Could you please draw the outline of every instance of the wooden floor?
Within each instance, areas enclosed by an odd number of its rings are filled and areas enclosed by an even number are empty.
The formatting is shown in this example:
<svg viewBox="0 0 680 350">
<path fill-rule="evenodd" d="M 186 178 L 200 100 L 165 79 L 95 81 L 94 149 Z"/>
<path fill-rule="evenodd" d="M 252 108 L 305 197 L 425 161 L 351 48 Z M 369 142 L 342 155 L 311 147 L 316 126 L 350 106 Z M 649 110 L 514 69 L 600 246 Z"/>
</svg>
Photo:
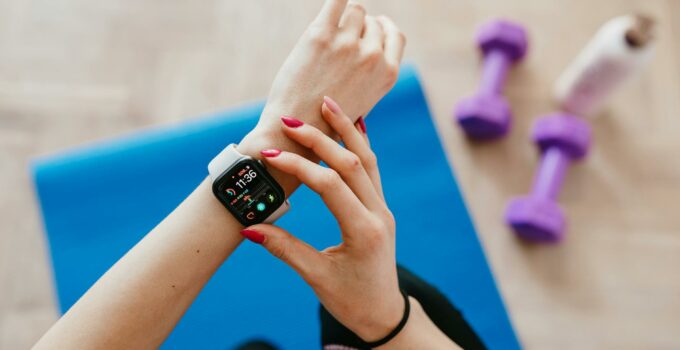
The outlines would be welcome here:
<svg viewBox="0 0 680 350">
<path fill-rule="evenodd" d="M 421 1 L 369 0 L 369 11 L 391 15 L 409 36 L 406 58 L 419 66 L 437 124 L 522 343 L 529 349 L 680 349 L 680 85 L 680 0 L 547 0 Z M 314 0 L 266 1 L 52 0 L 0 0 L 0 349 L 27 349 L 57 318 L 44 238 L 27 169 L 30 157 L 156 124 L 183 120 L 265 95 L 275 71 L 319 6 Z M 536 117 L 553 109 L 549 93 L 556 77 L 602 22 L 616 15 L 640 10 L 659 19 L 657 55 L 650 69 L 615 96 L 604 115 L 593 120 L 595 143 L 591 156 L 569 173 L 561 200 L 571 221 L 567 240 L 559 246 L 531 246 L 515 240 L 501 220 L 506 200 L 527 190 L 538 158 L 528 139 L 529 126 Z M 499 14 L 526 23 L 532 36 L 529 59 L 511 73 L 506 90 L 515 112 L 515 124 L 510 136 L 498 142 L 480 145 L 468 142 L 449 118 L 453 102 L 475 89 L 479 73 L 478 58 L 471 39 L 477 23 Z"/>
</svg>

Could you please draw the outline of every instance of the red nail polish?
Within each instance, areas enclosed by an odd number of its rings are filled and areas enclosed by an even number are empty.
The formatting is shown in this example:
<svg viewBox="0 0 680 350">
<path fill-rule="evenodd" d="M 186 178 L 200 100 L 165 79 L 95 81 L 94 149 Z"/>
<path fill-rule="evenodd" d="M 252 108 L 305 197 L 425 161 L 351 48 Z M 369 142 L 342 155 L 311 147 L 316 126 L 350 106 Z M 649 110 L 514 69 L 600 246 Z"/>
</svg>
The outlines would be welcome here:
<svg viewBox="0 0 680 350">
<path fill-rule="evenodd" d="M 324 96 L 324 101 L 327 106 L 333 113 L 338 114 L 342 113 L 341 109 L 340 108 L 336 102 L 334 100 L 327 96 Z"/>
<path fill-rule="evenodd" d="M 268 158 L 278 157 L 277 156 L 281 154 L 281 150 L 277 149 L 265 149 L 267 150 L 262 150 L 260 153 L 264 156 Z"/>
<path fill-rule="evenodd" d="M 248 229 L 243 229 L 245 230 L 240 231 L 241 235 L 245 237 L 247 239 L 253 242 L 258 244 L 262 244 L 265 240 L 265 236 L 262 234 L 256 231 Z"/>
<path fill-rule="evenodd" d="M 359 127 L 363 133 L 366 133 L 367 131 L 365 122 L 363 116 L 360 116 L 357 122 L 359 126 Z"/>
<path fill-rule="evenodd" d="M 283 123 L 287 126 L 292 128 L 296 128 L 301 126 L 305 123 L 300 120 L 292 117 L 286 116 L 281 116 L 281 119 Z"/>
</svg>

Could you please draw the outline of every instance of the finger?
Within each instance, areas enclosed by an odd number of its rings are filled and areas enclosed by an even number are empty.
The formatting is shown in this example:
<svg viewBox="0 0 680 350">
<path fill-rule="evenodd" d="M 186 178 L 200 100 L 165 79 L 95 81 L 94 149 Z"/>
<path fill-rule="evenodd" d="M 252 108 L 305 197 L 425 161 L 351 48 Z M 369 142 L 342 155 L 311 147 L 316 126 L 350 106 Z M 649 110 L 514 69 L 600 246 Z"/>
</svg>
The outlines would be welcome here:
<svg viewBox="0 0 680 350">
<path fill-rule="evenodd" d="M 341 227 L 346 228 L 357 222 L 359 218 L 365 217 L 369 214 L 367 209 L 350 189 L 337 172 L 331 169 L 326 168 L 294 153 L 288 152 L 281 152 L 277 150 L 266 150 L 262 152 L 268 164 L 279 170 L 296 177 L 303 183 L 320 195 L 326 205 L 337 220 Z"/>
<path fill-rule="evenodd" d="M 341 30 L 349 36 L 353 38 L 358 38 L 362 34 L 364 26 L 364 20 L 366 16 L 366 12 L 365 8 L 361 4 L 354 2 L 350 2 L 347 7 L 341 20 L 340 21 L 340 26 Z"/>
<path fill-rule="evenodd" d="M 376 166 L 366 170 L 374 185 L 377 192 L 384 202 L 384 196 L 381 181 L 379 168 Z M 370 141 L 368 137 L 365 121 L 365 119 L 362 115 L 355 124 L 355 128 L 360 132 L 365 142 L 370 150 Z M 362 165 L 364 162 L 362 160 Z"/>
<path fill-rule="evenodd" d="M 385 16 L 379 16 L 377 19 L 381 24 L 385 33 L 385 39 L 384 46 L 385 56 L 388 63 L 397 67 L 401 61 L 406 41 L 404 34 L 399 30 L 392 20 Z"/>
<path fill-rule="evenodd" d="M 375 17 L 371 16 L 366 16 L 364 23 L 364 32 L 362 36 L 362 45 L 369 51 L 377 50 L 382 52 L 385 35 L 381 25 L 379 21 Z"/>
<path fill-rule="evenodd" d="M 253 242 L 260 244 L 274 256 L 287 264 L 296 271 L 304 278 L 308 276 L 313 275 L 313 271 L 319 271 L 326 262 L 323 255 L 314 248 L 305 242 L 295 237 L 285 230 L 277 226 L 265 224 L 259 224 L 248 227 L 241 231 L 242 235 Z"/>
<path fill-rule="evenodd" d="M 317 16 L 315 22 L 321 25 L 330 26 L 334 28 L 337 28 L 347 5 L 347 0 L 326 0 L 321 10 Z"/>
<path fill-rule="evenodd" d="M 338 143 L 313 126 L 303 123 L 296 119 L 288 117 L 281 117 L 284 125 L 283 131 L 287 136 L 301 145 L 312 150 L 317 156 L 331 168 L 337 171 L 352 191 L 369 210 L 375 211 L 384 207 L 384 203 L 381 197 L 376 190 L 371 179 L 363 167 L 361 160 L 357 155 L 339 145 Z"/>
<path fill-rule="evenodd" d="M 322 115 L 324 119 L 340 137 L 348 150 L 357 155 L 361 161 L 362 165 L 369 176 L 377 193 L 382 197 L 382 189 L 376 155 L 371 149 L 365 140 L 363 135 L 365 132 L 358 130 L 347 115 L 341 109 L 337 103 L 329 97 L 325 96 L 322 108 Z"/>
</svg>

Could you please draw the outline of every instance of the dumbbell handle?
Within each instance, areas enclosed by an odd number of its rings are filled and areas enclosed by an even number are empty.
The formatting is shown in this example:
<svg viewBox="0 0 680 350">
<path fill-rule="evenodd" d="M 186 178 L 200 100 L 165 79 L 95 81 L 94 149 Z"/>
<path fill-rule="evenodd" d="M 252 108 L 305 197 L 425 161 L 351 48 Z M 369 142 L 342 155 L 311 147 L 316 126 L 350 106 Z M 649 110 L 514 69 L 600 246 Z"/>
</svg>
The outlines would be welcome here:
<svg viewBox="0 0 680 350">
<path fill-rule="evenodd" d="M 532 195 L 541 198 L 557 200 L 562 185 L 563 179 L 571 162 L 570 156 L 557 147 L 548 147 L 543 153 L 538 171 L 534 180 L 532 191 Z"/>
<path fill-rule="evenodd" d="M 496 49 L 495 50 L 491 50 L 484 55 L 483 69 L 479 91 L 480 94 L 493 95 L 497 95 L 502 93 L 502 91 L 506 75 L 510 65 L 510 59 L 506 53 L 500 50 Z"/>
</svg>

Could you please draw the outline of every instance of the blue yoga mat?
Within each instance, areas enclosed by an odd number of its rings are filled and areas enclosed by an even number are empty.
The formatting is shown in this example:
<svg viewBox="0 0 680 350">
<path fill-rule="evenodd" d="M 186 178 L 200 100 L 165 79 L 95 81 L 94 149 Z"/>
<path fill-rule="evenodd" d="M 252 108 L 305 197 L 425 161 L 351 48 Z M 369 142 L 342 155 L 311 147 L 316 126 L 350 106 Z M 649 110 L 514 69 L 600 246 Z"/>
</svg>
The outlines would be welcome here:
<svg viewBox="0 0 680 350">
<path fill-rule="evenodd" d="M 206 163 L 228 143 L 237 141 L 255 125 L 263 105 L 258 103 L 178 125 L 165 126 L 94 144 L 35 160 L 33 170 L 51 253 L 60 308 L 63 313 L 118 259 L 179 204 L 207 174 Z M 405 65 L 395 87 L 375 108 L 367 119 L 369 135 L 380 164 L 386 199 L 397 220 L 397 254 L 399 262 L 441 289 L 457 305 L 490 349 L 520 349 L 518 343 L 467 211 L 435 130 L 415 69 Z M 316 349 L 320 347 L 318 303 L 311 289 L 289 268 L 258 246 L 245 242 L 217 272 L 164 344 L 167 349 L 229 349 L 247 339 L 264 337 L 284 349 Z M 319 249 L 339 243 L 340 236 L 333 218 L 314 193 L 302 186 L 291 198 L 292 210 L 277 223 Z"/>
</svg>

